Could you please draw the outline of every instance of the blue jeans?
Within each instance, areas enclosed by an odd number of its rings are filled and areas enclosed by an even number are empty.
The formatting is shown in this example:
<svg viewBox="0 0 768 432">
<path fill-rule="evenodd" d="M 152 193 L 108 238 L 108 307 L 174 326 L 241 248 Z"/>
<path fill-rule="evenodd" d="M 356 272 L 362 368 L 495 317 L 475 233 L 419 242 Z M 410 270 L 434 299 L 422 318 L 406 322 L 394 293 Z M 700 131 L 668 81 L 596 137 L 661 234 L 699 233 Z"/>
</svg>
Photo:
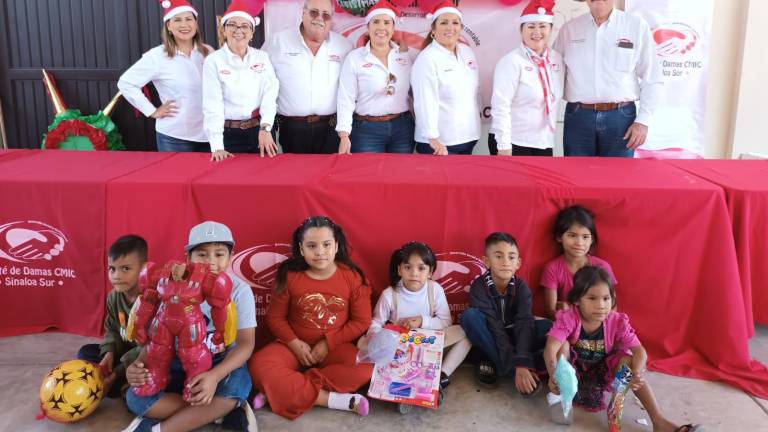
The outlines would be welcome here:
<svg viewBox="0 0 768 432">
<path fill-rule="evenodd" d="M 183 383 L 185 376 L 182 366 L 178 358 L 174 358 L 170 368 L 171 378 L 165 390 L 158 393 L 152 396 L 144 397 L 138 396 L 134 393 L 132 387 L 126 394 L 126 400 L 128 408 L 133 414 L 142 417 L 168 392 L 181 394 L 183 389 Z M 232 371 L 232 372 L 218 383 L 214 396 L 238 400 L 238 407 L 246 403 L 252 386 L 251 378 L 247 369 L 247 363 Z M 213 356 L 213 364 L 216 365 L 224 359 L 225 354 L 221 354 Z"/>
<path fill-rule="evenodd" d="M 209 152 L 210 150 L 209 143 L 203 142 L 190 141 L 176 138 L 156 132 L 156 144 L 159 152 Z"/>
<path fill-rule="evenodd" d="M 225 150 L 231 153 L 259 153 L 258 136 L 260 128 L 258 127 L 248 129 L 230 128 L 225 128 L 223 136 Z"/>
<path fill-rule="evenodd" d="M 597 111 L 580 107 L 575 103 L 569 102 L 566 106 L 564 121 L 564 156 L 596 156 L 619 157 L 634 157 L 634 150 L 626 148 L 628 141 L 623 138 L 629 127 L 634 123 L 636 116 L 636 109 L 635 104 L 631 103 L 609 111 Z"/>
<path fill-rule="evenodd" d="M 494 338 L 487 325 L 487 318 L 483 312 L 476 308 L 468 308 L 462 314 L 460 318 L 460 324 L 473 346 L 479 348 L 486 359 L 490 360 L 494 364 L 499 375 L 503 375 L 503 371 L 507 369 L 503 363 L 497 348 Z M 552 322 L 546 319 L 535 320 L 535 333 L 532 341 L 531 352 L 536 370 L 544 370 L 543 352 L 546 344 L 547 334 L 552 326 Z M 507 333 L 511 345 L 515 346 L 514 335 L 514 329 L 508 328 Z M 514 368 L 511 368 L 511 375 L 514 376 Z"/>
<path fill-rule="evenodd" d="M 446 146 L 449 155 L 471 155 L 474 147 L 478 141 L 476 140 L 464 143 L 455 145 Z M 428 143 L 416 142 L 416 149 L 417 153 L 422 154 L 433 154 L 434 150 L 430 146 Z"/>
<path fill-rule="evenodd" d="M 80 348 L 77 354 L 77 359 L 84 360 L 95 364 L 99 364 L 103 358 L 100 354 L 100 344 L 86 344 Z M 116 376 L 115 380 L 112 385 L 109 392 L 106 396 L 110 398 L 118 398 L 121 394 L 121 389 L 126 382 L 126 377 L 124 372 L 121 374 Z M 118 365 L 120 361 L 120 356 L 115 356 L 113 360 L 114 365 Z"/>
<path fill-rule="evenodd" d="M 401 116 L 386 122 L 377 122 L 362 120 L 354 120 L 350 136 L 351 144 L 351 151 L 354 153 L 400 153 L 409 154 L 413 153 L 414 145 L 414 135 L 415 123 L 411 112 L 404 112 Z"/>
</svg>

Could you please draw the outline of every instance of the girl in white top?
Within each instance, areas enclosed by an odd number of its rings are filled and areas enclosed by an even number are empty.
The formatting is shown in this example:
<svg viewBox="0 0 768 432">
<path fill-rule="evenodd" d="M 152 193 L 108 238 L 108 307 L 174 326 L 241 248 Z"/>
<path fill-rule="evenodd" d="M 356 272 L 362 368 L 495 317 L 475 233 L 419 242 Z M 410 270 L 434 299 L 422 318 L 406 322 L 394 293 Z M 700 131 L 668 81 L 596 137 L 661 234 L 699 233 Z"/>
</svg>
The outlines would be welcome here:
<svg viewBox="0 0 768 432">
<path fill-rule="evenodd" d="M 462 27 L 461 20 L 461 12 L 453 6 L 453 2 L 446 1 L 437 5 L 432 15 L 431 33 L 425 42 L 425 47 L 416 60 L 411 75 L 416 121 L 415 141 L 417 153 L 441 155 L 454 154 L 471 154 L 480 134 L 480 114 L 478 100 L 479 78 L 477 61 L 473 52 L 468 46 L 459 42 Z"/>
<path fill-rule="evenodd" d="M 556 122 L 559 102 L 563 95 L 564 79 L 564 70 L 561 55 L 547 46 L 552 28 L 553 16 L 552 9 L 554 2 L 546 0 L 532 0 L 523 11 L 520 20 L 522 42 L 521 46 L 501 58 L 495 69 L 492 99 L 492 124 L 499 155 L 532 156 L 552 156 L 555 138 Z"/>
<path fill-rule="evenodd" d="M 156 141 L 158 151 L 207 151 L 207 141 L 202 125 L 203 119 L 201 90 L 203 61 L 212 49 L 203 43 L 198 27 L 196 10 L 186 1 L 176 0 L 165 4 L 161 37 L 163 44 L 148 51 L 120 77 L 117 85 L 128 102 L 146 116 L 156 119 Z M 148 82 L 152 82 L 162 103 L 158 108 L 145 96 L 142 89 Z"/>
<path fill-rule="evenodd" d="M 445 331 L 445 348 L 451 347 L 442 361 L 440 387 L 441 392 L 450 382 L 449 377 L 462 362 L 471 348 L 471 344 L 460 325 L 453 325 L 449 306 L 443 288 L 431 278 L 436 266 L 436 258 L 432 250 L 426 244 L 418 242 L 409 242 L 393 253 L 390 263 L 390 274 L 391 286 L 383 292 L 374 309 L 372 323 L 367 334 L 369 336 L 379 331 L 388 321 L 410 329 L 419 328 Z M 367 345 L 367 338 L 363 336 L 357 346 L 362 349 Z"/>
<path fill-rule="evenodd" d="M 273 158 L 278 152 L 271 133 L 271 127 L 274 123 L 279 85 L 272 65 L 266 52 L 249 46 L 255 27 L 260 22 L 257 16 L 260 11 L 251 9 L 251 4 L 242 0 L 234 0 L 221 19 L 225 32 L 225 45 L 205 59 L 203 73 L 204 128 L 213 153 L 212 160 L 220 161 L 237 153 L 260 153 L 262 157 L 266 154 Z"/>
<path fill-rule="evenodd" d="M 341 72 L 337 100 L 337 131 L 340 138 L 339 153 L 362 152 L 413 153 L 414 143 L 414 120 L 410 112 L 410 70 L 416 51 L 398 47 L 392 40 L 395 28 L 394 21 L 401 13 L 386 0 L 381 0 L 370 9 L 365 17 L 369 39 L 365 45 L 350 52 L 345 59 Z"/>
</svg>

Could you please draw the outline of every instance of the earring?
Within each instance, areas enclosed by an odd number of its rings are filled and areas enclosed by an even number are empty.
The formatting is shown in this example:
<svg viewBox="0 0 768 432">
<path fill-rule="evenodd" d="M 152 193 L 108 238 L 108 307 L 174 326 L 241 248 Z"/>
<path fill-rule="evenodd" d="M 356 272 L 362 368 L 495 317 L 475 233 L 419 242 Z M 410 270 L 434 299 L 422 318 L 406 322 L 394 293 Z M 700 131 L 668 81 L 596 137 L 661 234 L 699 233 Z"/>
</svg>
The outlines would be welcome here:
<svg viewBox="0 0 768 432">
<path fill-rule="evenodd" d="M 434 33 L 430 33 L 430 36 L 433 40 L 435 38 Z"/>
</svg>

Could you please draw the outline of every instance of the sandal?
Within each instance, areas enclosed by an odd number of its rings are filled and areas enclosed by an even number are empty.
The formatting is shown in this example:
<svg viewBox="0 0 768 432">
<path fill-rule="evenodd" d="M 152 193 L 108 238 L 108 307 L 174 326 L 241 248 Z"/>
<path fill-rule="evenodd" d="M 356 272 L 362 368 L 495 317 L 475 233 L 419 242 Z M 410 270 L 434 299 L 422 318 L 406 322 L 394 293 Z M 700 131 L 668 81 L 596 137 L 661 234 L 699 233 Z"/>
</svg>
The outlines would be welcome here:
<svg viewBox="0 0 768 432">
<path fill-rule="evenodd" d="M 475 377 L 479 384 L 484 387 L 495 387 L 497 383 L 498 379 L 498 375 L 494 366 L 491 362 L 486 360 L 482 360 L 476 365 L 475 372 Z"/>
</svg>

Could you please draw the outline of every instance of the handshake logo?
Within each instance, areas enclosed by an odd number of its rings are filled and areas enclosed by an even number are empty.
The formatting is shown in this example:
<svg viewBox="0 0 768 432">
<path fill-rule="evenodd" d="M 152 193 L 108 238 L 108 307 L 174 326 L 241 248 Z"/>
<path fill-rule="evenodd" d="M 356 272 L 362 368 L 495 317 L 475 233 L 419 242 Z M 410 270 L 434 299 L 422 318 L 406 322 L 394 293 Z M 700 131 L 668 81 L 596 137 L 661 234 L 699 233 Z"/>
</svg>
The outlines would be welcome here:
<svg viewBox="0 0 768 432">
<path fill-rule="evenodd" d="M 44 260 L 49 261 L 62 252 L 67 241 L 66 236 L 58 229 L 39 221 L 18 221 L 0 225 L 0 257 L 18 263 L 26 263 L 37 260 Z"/>
<path fill-rule="evenodd" d="M 254 288 L 269 291 L 274 286 L 278 266 L 291 255 L 291 246 L 287 244 L 265 244 L 246 249 L 234 256 L 231 266 L 233 271 L 237 276 L 246 281 Z"/>
</svg>

